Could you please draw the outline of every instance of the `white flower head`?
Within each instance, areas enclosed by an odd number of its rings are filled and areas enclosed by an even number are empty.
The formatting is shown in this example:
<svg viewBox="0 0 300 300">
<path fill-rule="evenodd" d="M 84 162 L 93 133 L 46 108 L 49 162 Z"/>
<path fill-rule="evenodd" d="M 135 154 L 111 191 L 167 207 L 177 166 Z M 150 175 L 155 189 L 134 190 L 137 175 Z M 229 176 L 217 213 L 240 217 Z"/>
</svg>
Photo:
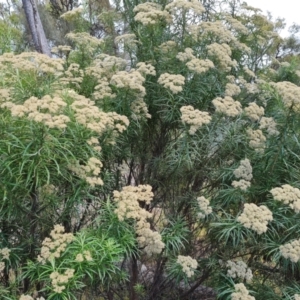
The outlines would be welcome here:
<svg viewBox="0 0 300 300">
<path fill-rule="evenodd" d="M 186 275 L 188 277 L 192 277 L 194 274 L 195 269 L 197 268 L 198 264 L 196 260 L 189 256 L 185 256 L 179 255 L 177 259 L 177 263 L 182 266 L 182 270 Z"/>
<path fill-rule="evenodd" d="M 242 279 L 243 281 L 244 279 L 248 282 L 252 282 L 251 281 L 253 277 L 251 269 L 247 267 L 246 263 L 245 263 L 242 261 L 236 261 L 238 262 L 230 261 L 231 260 L 227 261 L 226 266 L 228 269 L 227 274 L 229 277 Z"/>
<path fill-rule="evenodd" d="M 237 219 L 238 222 L 242 223 L 244 227 L 248 228 L 253 230 L 259 234 L 266 233 L 267 229 L 268 222 L 273 220 L 272 212 L 266 207 L 267 206 L 261 205 L 259 208 L 256 204 L 252 203 L 249 203 L 251 204 L 245 203 L 243 212 Z"/>
</svg>

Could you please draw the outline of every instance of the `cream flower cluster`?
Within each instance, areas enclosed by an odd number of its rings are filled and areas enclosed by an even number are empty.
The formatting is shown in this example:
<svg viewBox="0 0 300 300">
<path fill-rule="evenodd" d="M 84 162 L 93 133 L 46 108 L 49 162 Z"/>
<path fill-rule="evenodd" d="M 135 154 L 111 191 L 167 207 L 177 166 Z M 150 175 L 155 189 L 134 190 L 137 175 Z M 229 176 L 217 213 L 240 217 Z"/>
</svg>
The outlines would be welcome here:
<svg viewBox="0 0 300 300">
<path fill-rule="evenodd" d="M 91 255 L 90 251 L 86 250 L 82 252 L 84 253 L 83 254 L 81 253 L 77 254 L 75 260 L 75 261 L 80 263 L 81 262 L 85 261 L 84 260 L 88 261 L 92 261 L 93 259 Z"/>
<path fill-rule="evenodd" d="M 151 75 L 155 76 L 156 74 L 156 72 L 154 66 L 149 63 L 141 62 L 140 62 L 135 66 L 137 67 L 137 71 L 143 75 L 143 76 L 147 75 Z"/>
<path fill-rule="evenodd" d="M 88 144 L 93 147 L 93 148 L 95 151 L 99 151 L 100 152 L 102 148 L 101 147 L 99 143 L 99 142 L 98 138 L 94 137 L 91 137 L 88 141 L 87 139 L 87 144 Z"/>
<path fill-rule="evenodd" d="M 103 77 L 99 83 L 95 86 L 95 90 L 93 94 L 93 99 L 97 101 L 97 100 L 101 100 L 105 98 L 114 98 L 116 95 L 112 93 L 112 91 L 109 85 L 109 83 L 106 77 Z"/>
<path fill-rule="evenodd" d="M 177 44 L 176 43 L 175 41 L 169 40 L 163 43 L 159 46 L 159 49 L 162 54 L 168 54 L 176 49 Z M 163 56 L 166 57 L 168 56 Z"/>
<path fill-rule="evenodd" d="M 231 185 L 235 188 L 237 189 L 237 188 L 242 190 L 245 191 L 251 186 L 251 182 L 243 179 L 242 179 L 238 181 L 234 180 Z"/>
<path fill-rule="evenodd" d="M 64 273 L 65 274 L 60 274 L 59 272 L 55 271 L 50 274 L 51 283 L 53 288 L 53 291 L 57 293 L 62 293 L 63 290 L 65 290 L 66 286 L 65 286 L 68 282 L 74 275 L 75 270 L 73 269 L 66 269 Z"/>
<path fill-rule="evenodd" d="M 244 1 L 241 5 L 241 8 L 246 10 L 249 11 L 256 13 L 260 13 L 262 10 L 259 8 L 254 7 L 249 5 L 245 2 Z M 260 18 L 261 16 L 261 18 L 265 16 L 261 15 L 259 15 Z"/>
<path fill-rule="evenodd" d="M 0 264 L 0 272 L 2 272 L 5 268 L 5 263 L 1 261 Z"/>
<path fill-rule="evenodd" d="M 109 79 L 117 72 L 125 69 L 127 65 L 127 61 L 119 57 L 107 55 L 108 54 L 100 54 L 92 63 L 90 67 L 86 68 L 86 74 L 90 76 L 92 76 L 96 79 L 97 79 L 98 84 L 101 84 L 102 79 L 108 80 Z"/>
<path fill-rule="evenodd" d="M 60 97 L 54 96 L 53 98 L 48 95 L 47 95 L 40 99 L 39 99 L 35 97 L 32 97 L 24 102 L 24 106 L 29 110 L 27 111 L 35 111 L 39 109 L 48 111 L 51 113 L 57 113 L 61 111 L 67 104 Z"/>
<path fill-rule="evenodd" d="M 230 261 L 231 260 L 227 261 L 226 266 L 228 268 L 227 274 L 229 277 L 236 278 L 243 280 L 245 279 L 247 282 L 251 282 L 253 275 L 251 269 L 247 267 L 247 264 L 242 261 L 236 261 L 238 262 Z"/>
<path fill-rule="evenodd" d="M 284 104 L 287 108 L 292 108 L 295 112 L 299 112 L 300 110 L 300 87 L 290 82 L 282 81 L 284 82 L 278 82 L 273 84 L 273 85 L 276 89 L 281 97 Z"/>
<path fill-rule="evenodd" d="M 249 146 L 259 153 L 263 153 L 264 151 L 265 146 L 266 138 L 263 133 L 260 129 L 256 130 L 250 128 L 248 129 L 247 130 L 248 138 L 250 139 Z"/>
<path fill-rule="evenodd" d="M 201 219 L 206 218 L 204 217 L 211 213 L 212 213 L 212 207 L 208 205 L 210 204 L 209 200 L 202 196 L 197 198 L 198 205 L 201 212 L 200 212 L 196 215 Z"/>
<path fill-rule="evenodd" d="M 67 123 L 71 121 L 68 116 L 59 113 L 67 106 L 66 102 L 61 99 L 61 98 L 56 96 L 52 98 L 51 96 L 47 95 L 41 99 L 35 98 L 37 97 L 32 97 L 27 100 L 21 105 L 17 105 L 11 102 L 6 102 L 1 105 L 2 108 L 7 107 L 11 112 L 12 116 L 19 117 L 26 116 L 30 120 L 40 123 L 44 124 L 50 128 L 54 128 L 63 129 L 67 127 Z"/>
<path fill-rule="evenodd" d="M 20 300 L 45 300 L 45 298 L 41 297 L 35 298 L 35 299 L 32 297 L 31 296 L 22 294 L 19 299 Z"/>
<path fill-rule="evenodd" d="M 137 221 L 135 229 L 138 236 L 137 241 L 139 245 L 148 256 L 150 256 L 154 254 L 160 254 L 163 249 L 165 246 L 163 242 L 162 241 L 161 235 L 156 231 L 152 231 L 150 228 L 150 223 L 145 221 L 141 219 Z"/>
<path fill-rule="evenodd" d="M 178 9 L 181 9 L 186 12 L 192 11 L 198 15 L 201 15 L 205 10 L 205 9 L 201 3 L 199 1 L 195 0 L 188 1 L 184 0 L 175 0 L 173 1 L 167 5 L 165 9 L 175 16 L 178 11 Z"/>
<path fill-rule="evenodd" d="M 2 73 L 8 68 L 13 67 L 14 70 L 18 70 L 20 72 L 30 72 L 32 71 L 39 76 L 46 74 L 52 74 L 58 77 L 64 69 L 64 61 L 61 59 L 53 59 L 46 55 L 35 52 L 22 52 L 21 54 L 15 55 L 11 53 L 5 53 L 0 56 L 0 66 Z"/>
<path fill-rule="evenodd" d="M 298 239 L 286 244 L 280 246 L 279 248 L 281 255 L 287 259 L 290 259 L 292 262 L 297 263 L 300 259 L 300 239 Z"/>
<path fill-rule="evenodd" d="M 235 287 L 235 292 L 231 294 L 231 300 L 255 300 L 255 298 L 253 296 L 249 295 L 249 292 L 243 283 L 239 283 L 234 285 Z"/>
<path fill-rule="evenodd" d="M 116 37 L 114 41 L 115 41 L 116 45 L 117 44 L 123 43 L 124 45 L 129 47 L 130 48 L 135 47 L 138 42 L 135 34 L 124 34 Z"/>
<path fill-rule="evenodd" d="M 137 221 L 135 226 L 135 230 L 138 236 L 137 241 L 139 245 L 147 255 L 151 256 L 153 254 L 160 253 L 165 246 L 161 239 L 161 235 L 157 232 L 151 230 L 149 222 L 147 222 L 147 218 L 152 218 L 153 214 L 140 207 L 139 202 L 145 202 L 148 206 L 153 199 L 152 187 L 148 185 L 140 185 L 138 186 L 129 186 L 123 187 L 122 192 L 116 191 L 113 192 L 114 200 L 117 204 L 117 208 L 115 210 L 119 220 L 122 221 L 125 219 L 133 219 Z"/>
<path fill-rule="evenodd" d="M 92 36 L 89 33 L 85 32 L 71 32 L 66 35 L 66 38 L 70 40 L 80 47 L 80 48 L 84 48 L 84 51 L 91 54 L 92 53 L 103 44 L 103 40 Z"/>
<path fill-rule="evenodd" d="M 143 85 L 145 79 L 138 70 L 131 70 L 130 72 L 122 71 L 120 71 L 113 75 L 110 81 L 110 84 L 112 84 L 119 88 L 127 88 L 132 90 L 138 93 L 143 97 L 146 93 L 145 87 Z"/>
<path fill-rule="evenodd" d="M 95 187 L 95 185 L 103 185 L 103 183 L 102 179 L 98 177 L 101 171 L 102 165 L 101 161 L 98 159 L 94 157 L 90 157 L 88 160 L 86 165 L 81 165 L 77 162 L 74 164 L 67 167 L 79 177 L 85 180 L 91 187 Z"/>
<path fill-rule="evenodd" d="M 266 233 L 267 229 L 268 222 L 273 220 L 272 212 L 266 207 L 267 206 L 261 205 L 259 208 L 256 204 L 252 203 L 248 204 L 249 203 L 245 203 L 243 212 L 237 219 L 238 222 L 242 223 L 244 227 L 251 229 L 255 231 L 259 234 Z"/>
<path fill-rule="evenodd" d="M 11 250 L 9 248 L 5 247 L 5 248 L 0 249 L 0 253 L 2 257 L 2 261 L 3 259 L 8 260 L 9 258 L 9 257 Z"/>
<path fill-rule="evenodd" d="M 24 294 L 20 296 L 19 300 L 34 300 L 34 298 L 30 297 L 32 296 L 26 295 L 24 295 Z"/>
<path fill-rule="evenodd" d="M 185 77 L 181 75 L 177 74 L 178 75 L 174 74 L 164 73 L 160 75 L 157 82 L 162 85 L 166 88 L 170 90 L 173 94 L 176 94 L 182 91 L 183 90 L 182 86 L 183 86 L 185 81 Z"/>
<path fill-rule="evenodd" d="M 234 181 L 232 182 L 232 186 L 235 188 L 239 188 L 244 191 L 247 190 L 248 186 L 249 188 L 251 184 L 250 182 L 253 176 L 252 175 L 252 167 L 250 162 L 249 159 L 245 158 L 247 159 L 241 160 L 240 165 L 237 169 L 233 172 L 236 178 L 241 179 L 238 181 Z"/>
<path fill-rule="evenodd" d="M 239 86 L 233 83 L 230 83 L 230 82 L 226 84 L 225 91 L 225 96 L 229 96 L 231 97 L 237 95 L 241 92 L 241 90 Z"/>
<path fill-rule="evenodd" d="M 83 8 L 80 7 L 76 8 L 75 8 L 64 13 L 59 17 L 69 22 L 76 20 L 81 14 L 83 12 Z"/>
<path fill-rule="evenodd" d="M 101 134 L 109 130 L 117 130 L 120 134 L 126 129 L 129 124 L 129 121 L 126 116 L 119 115 L 114 112 L 110 112 L 106 113 L 102 111 L 96 106 L 94 101 L 77 94 L 73 91 L 69 91 L 69 96 L 76 100 L 71 104 L 71 108 L 75 111 L 75 118 L 78 123 L 95 132 Z"/>
<path fill-rule="evenodd" d="M 139 120 L 143 118 L 151 118 L 151 116 L 148 112 L 148 108 L 146 103 L 144 102 L 143 98 L 138 98 L 133 101 L 132 102 L 130 106 L 132 112 L 131 117 L 136 120 Z"/>
<path fill-rule="evenodd" d="M 240 165 L 236 170 L 235 168 L 234 172 L 233 172 L 236 178 L 241 178 L 250 181 L 252 178 L 253 177 L 252 172 L 252 167 L 249 159 L 246 158 L 246 159 L 240 161 Z"/>
<path fill-rule="evenodd" d="M 278 64 L 279 62 L 282 67 L 288 67 L 286 68 L 290 67 L 290 63 L 288 62 L 284 62 L 280 63 L 278 60 Z"/>
<path fill-rule="evenodd" d="M 82 83 L 83 79 L 84 73 L 80 68 L 79 64 L 73 63 L 71 63 L 67 70 L 64 73 L 63 78 L 62 76 L 59 80 L 59 82 L 64 85 L 72 84 L 76 86 L 76 88 L 80 88 L 80 84 Z"/>
<path fill-rule="evenodd" d="M 150 2 L 146 2 L 136 6 L 133 10 L 136 14 L 134 18 L 135 20 L 136 21 L 141 23 L 144 25 L 154 25 L 162 21 L 164 21 L 168 23 L 171 23 L 172 19 L 170 14 L 166 11 L 162 10 L 162 6 L 156 3 Z"/>
<path fill-rule="evenodd" d="M 196 268 L 197 268 L 198 264 L 196 260 L 189 256 L 186 256 L 178 255 L 177 262 L 182 268 L 182 270 L 186 275 L 189 278 L 193 276 Z"/>
<path fill-rule="evenodd" d="M 219 112 L 226 115 L 227 116 L 231 117 L 235 117 L 242 113 L 242 106 L 240 102 L 238 101 L 234 101 L 234 99 L 233 98 L 229 96 L 225 96 L 224 98 L 219 97 L 215 98 L 212 102 L 217 112 Z"/>
<path fill-rule="evenodd" d="M 251 54 L 251 49 L 245 44 L 240 42 L 235 38 L 231 29 L 228 30 L 224 24 L 223 26 L 223 21 L 215 21 L 211 22 L 201 22 L 200 25 L 191 25 L 188 27 L 190 34 L 194 40 L 200 41 L 206 38 L 212 41 L 219 43 L 228 44 L 230 43 L 232 47 L 241 51 L 244 53 Z"/>
<path fill-rule="evenodd" d="M 253 82 L 249 83 L 243 78 L 245 77 L 240 76 L 238 77 L 239 85 L 244 89 L 250 94 L 256 94 L 260 92 L 261 92 L 259 88 L 258 84 Z M 258 81 L 257 79 L 256 83 Z"/>
<path fill-rule="evenodd" d="M 245 66 L 244 65 L 243 69 L 245 73 L 245 74 L 252 78 L 255 78 L 256 76 L 254 72 L 247 67 Z"/>
<path fill-rule="evenodd" d="M 252 102 L 244 110 L 246 115 L 250 120 L 254 122 L 259 120 L 264 114 L 264 108 L 257 105 L 256 103 Z"/>
<path fill-rule="evenodd" d="M 285 184 L 280 187 L 274 188 L 270 191 L 272 195 L 275 200 L 283 202 L 285 204 L 289 204 L 289 205 L 296 213 L 300 213 L 300 190 L 289 185 L 289 184 Z"/>
<path fill-rule="evenodd" d="M 0 249 L 1 260 L 8 260 L 9 258 L 9 257 L 11 250 L 9 248 L 5 247 L 5 248 Z M 2 261 L 0 261 L 0 272 L 2 272 L 3 271 L 5 267 L 5 263 Z"/>
<path fill-rule="evenodd" d="M 239 21 L 230 14 L 224 14 L 225 19 L 229 25 L 230 29 L 236 31 L 237 33 L 248 34 L 249 34 L 249 30 Z"/>
<path fill-rule="evenodd" d="M 182 106 L 180 109 L 181 114 L 181 119 L 184 124 L 190 125 L 189 134 L 194 135 L 197 130 L 205 124 L 209 124 L 211 120 L 211 116 L 209 116 L 208 112 L 203 112 L 193 108 L 193 107 L 189 105 L 190 106 Z"/>
<path fill-rule="evenodd" d="M 59 57 L 63 57 L 64 55 L 69 53 L 70 51 L 71 53 L 72 48 L 71 46 L 63 45 L 58 45 L 60 46 L 56 46 L 51 49 L 51 52 L 58 55 Z"/>
<path fill-rule="evenodd" d="M 276 128 L 276 123 L 272 117 L 262 117 L 260 120 L 259 124 L 259 128 L 261 129 L 265 129 L 266 130 L 268 135 L 271 136 L 275 136 L 279 135 L 279 131 Z"/>
<path fill-rule="evenodd" d="M 144 219 L 151 218 L 151 213 L 140 207 L 139 201 L 145 202 L 148 206 L 153 198 L 152 187 L 148 185 L 140 185 L 138 186 L 129 186 L 123 187 L 121 192 L 117 191 L 113 191 L 114 199 L 117 203 L 117 208 L 115 211 L 120 221 L 131 218 L 136 219 Z"/>
<path fill-rule="evenodd" d="M 52 195 L 56 193 L 58 189 L 54 185 L 50 184 L 46 184 L 44 185 L 40 188 L 39 193 L 41 193 L 43 195 Z"/>
<path fill-rule="evenodd" d="M 224 21 L 215 21 L 211 22 L 203 22 L 199 25 L 194 28 L 193 27 L 191 28 L 192 32 L 192 34 L 195 38 L 195 31 L 200 31 L 201 33 L 201 38 L 205 38 L 207 36 L 214 36 L 217 41 L 221 43 L 228 43 L 235 39 L 234 38 L 230 30 L 228 30 L 224 27 L 223 22 Z"/>
<path fill-rule="evenodd" d="M 186 63 L 187 68 L 191 71 L 196 72 L 194 73 L 200 74 L 208 71 L 209 69 L 214 68 L 214 64 L 211 60 L 207 59 L 201 59 L 195 58 Z"/>
<path fill-rule="evenodd" d="M 226 78 L 227 79 L 229 83 L 234 84 L 236 83 L 236 77 L 232 75 L 227 75 Z"/>
<path fill-rule="evenodd" d="M 186 62 L 188 61 L 197 58 L 193 55 L 194 51 L 190 48 L 185 48 L 184 52 L 179 52 L 176 56 L 176 58 L 182 62 Z"/>
<path fill-rule="evenodd" d="M 127 61 L 124 59 L 119 57 L 113 56 L 106 54 L 100 54 L 95 61 L 94 60 L 93 66 L 102 68 L 106 70 L 111 70 L 113 69 L 118 71 L 124 69 L 127 65 Z"/>
<path fill-rule="evenodd" d="M 252 51 L 253 50 L 244 43 L 239 42 L 237 39 L 233 39 L 232 42 L 232 47 L 233 47 L 239 50 L 245 54 L 251 54 Z"/>
<path fill-rule="evenodd" d="M 6 88 L 4 89 L 5 88 L 0 88 L 0 103 L 3 102 L 9 102 L 11 99 L 11 90 Z"/>
<path fill-rule="evenodd" d="M 300 300 L 300 294 L 295 294 L 294 296 L 294 300 Z"/>
<path fill-rule="evenodd" d="M 45 238 L 43 242 L 42 243 L 41 253 L 38 257 L 37 260 L 43 264 L 53 259 L 58 258 L 61 256 L 62 252 L 64 252 L 68 244 L 72 242 L 74 238 L 73 234 L 71 233 L 64 233 L 65 231 L 64 227 L 60 225 L 55 225 L 53 230 L 51 231 L 50 236 L 52 238 Z"/>
<path fill-rule="evenodd" d="M 230 71 L 232 67 L 236 67 L 237 66 L 237 62 L 232 60 L 231 58 L 231 54 L 232 54 L 230 46 L 224 43 L 222 44 L 214 43 L 212 44 L 207 46 L 207 50 L 209 55 L 216 58 L 219 64 L 220 68 L 224 70 L 225 71 Z"/>
<path fill-rule="evenodd" d="M 178 59 L 183 62 L 187 62 L 186 65 L 189 70 L 199 74 L 208 71 L 210 68 L 214 68 L 214 65 L 212 61 L 208 59 L 204 59 L 204 60 L 196 58 L 193 54 L 193 50 L 191 48 L 187 48 L 183 51 L 185 52 L 179 52 L 176 57 Z"/>
</svg>

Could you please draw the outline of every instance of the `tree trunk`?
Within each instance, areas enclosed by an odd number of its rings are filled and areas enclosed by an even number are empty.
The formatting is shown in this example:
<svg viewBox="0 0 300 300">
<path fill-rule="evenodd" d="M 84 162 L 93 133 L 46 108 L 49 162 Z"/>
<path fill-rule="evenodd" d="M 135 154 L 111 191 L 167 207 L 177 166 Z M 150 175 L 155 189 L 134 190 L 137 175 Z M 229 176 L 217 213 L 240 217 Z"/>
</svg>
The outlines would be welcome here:
<svg viewBox="0 0 300 300">
<path fill-rule="evenodd" d="M 51 54 L 45 34 L 41 21 L 35 0 L 22 0 L 22 2 L 26 17 L 30 30 L 33 40 L 36 51 L 47 55 L 51 57 Z"/>
</svg>

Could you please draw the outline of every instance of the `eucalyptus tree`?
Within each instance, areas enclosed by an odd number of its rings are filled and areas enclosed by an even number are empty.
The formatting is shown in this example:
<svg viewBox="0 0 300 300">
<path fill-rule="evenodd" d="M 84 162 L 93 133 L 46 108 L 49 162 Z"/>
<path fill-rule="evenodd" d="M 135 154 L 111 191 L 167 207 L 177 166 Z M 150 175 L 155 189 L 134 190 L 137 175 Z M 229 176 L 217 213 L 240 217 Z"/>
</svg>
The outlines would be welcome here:
<svg viewBox="0 0 300 300">
<path fill-rule="evenodd" d="M 37 6 L 34 0 L 22 0 L 23 7 L 26 17 L 30 30 L 33 41 L 36 51 L 45 54 L 49 56 L 51 56 L 51 54 L 47 39 L 45 35 L 44 29 L 39 14 L 37 7 Z"/>
</svg>

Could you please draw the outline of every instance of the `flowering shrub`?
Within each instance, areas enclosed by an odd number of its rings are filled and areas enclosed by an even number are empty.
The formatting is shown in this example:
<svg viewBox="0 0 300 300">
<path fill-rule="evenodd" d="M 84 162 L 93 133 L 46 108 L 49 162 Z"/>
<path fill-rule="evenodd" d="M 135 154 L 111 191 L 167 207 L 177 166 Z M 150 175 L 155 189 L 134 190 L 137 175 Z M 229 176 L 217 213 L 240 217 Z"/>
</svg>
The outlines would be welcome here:
<svg viewBox="0 0 300 300">
<path fill-rule="evenodd" d="M 299 69 L 274 60 L 278 49 L 286 49 L 277 32 L 281 25 L 267 18 L 254 8 L 234 1 L 218 10 L 218 5 L 210 9 L 208 3 L 182 0 L 135 3 L 125 0 L 122 5 L 99 8 L 97 2 L 87 1 L 85 6 L 63 13 L 59 20 L 73 30 L 67 34 L 63 45 L 54 42 L 53 57 L 31 52 L 19 53 L 8 47 L 0 56 L 0 286 L 0 294 L 10 300 L 29 299 L 59 300 L 103 297 L 107 299 L 230 299 L 296 299 L 300 298 L 299 273 L 300 246 L 298 214 L 300 210 L 299 173 Z"/>
</svg>

